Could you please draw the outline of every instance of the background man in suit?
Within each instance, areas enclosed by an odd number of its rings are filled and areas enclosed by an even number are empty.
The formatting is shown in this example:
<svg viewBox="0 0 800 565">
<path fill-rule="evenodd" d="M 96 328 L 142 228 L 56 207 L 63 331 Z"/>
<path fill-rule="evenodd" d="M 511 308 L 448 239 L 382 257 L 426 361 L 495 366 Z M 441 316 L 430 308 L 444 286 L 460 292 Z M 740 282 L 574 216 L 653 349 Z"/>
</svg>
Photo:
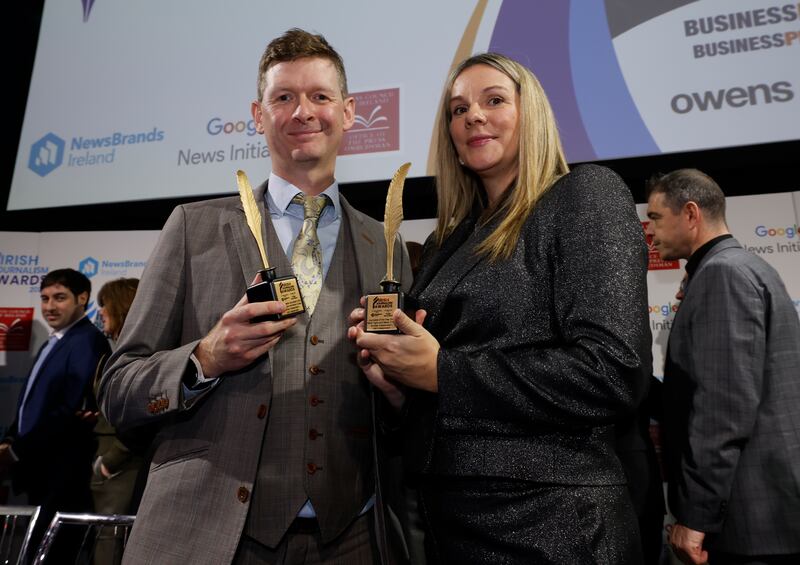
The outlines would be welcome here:
<svg viewBox="0 0 800 565">
<path fill-rule="evenodd" d="M 109 353 L 109 345 L 103 334 L 84 316 L 91 290 L 91 283 L 84 275 L 72 269 L 59 269 L 48 273 L 41 282 L 41 312 L 52 332 L 48 341 L 40 350 L 18 402 L 17 417 L 0 446 L 0 474 L 12 470 L 14 490 L 27 492 L 29 504 L 42 506 L 33 543 L 34 548 L 56 511 L 79 512 L 90 511 L 92 506 L 89 485 L 94 447 L 91 426 L 79 420 L 76 414 L 81 408 L 101 355 Z"/>
<path fill-rule="evenodd" d="M 348 96 L 343 61 L 323 37 L 294 29 L 269 43 L 258 68 L 258 98 L 251 105 L 257 131 L 264 134 L 271 152 L 272 174 L 254 193 L 264 221 L 263 231 L 268 259 L 279 275 L 297 273 L 308 312 L 292 319 L 252 323 L 252 318 L 284 311 L 282 302 L 248 303 L 244 290 L 262 264 L 237 196 L 178 207 L 171 216 L 150 259 L 115 352 L 100 388 L 101 405 L 111 423 L 122 431 L 155 422 L 158 430 L 147 485 L 124 558 L 127 563 L 238 563 L 384 563 L 402 555 L 402 538 L 395 538 L 379 486 L 372 391 L 355 362 L 355 352 L 346 339 L 347 316 L 363 294 L 375 289 L 385 270 L 386 256 L 381 224 L 355 211 L 339 193 L 333 170 L 341 140 L 355 120 L 354 98 Z M 395 243 L 395 269 L 407 284 L 412 276 L 402 241 Z"/>
<path fill-rule="evenodd" d="M 669 506 L 677 520 L 669 534 L 670 543 L 685 563 L 798 563 L 800 555 L 800 335 L 800 319 L 777 272 L 761 258 L 743 249 L 728 231 L 725 219 L 725 197 L 715 181 L 700 171 L 685 168 L 653 179 L 648 188 L 648 215 L 655 246 L 666 260 L 687 259 L 685 295 L 670 333 L 664 373 L 664 448 L 669 484 Z"/>
</svg>

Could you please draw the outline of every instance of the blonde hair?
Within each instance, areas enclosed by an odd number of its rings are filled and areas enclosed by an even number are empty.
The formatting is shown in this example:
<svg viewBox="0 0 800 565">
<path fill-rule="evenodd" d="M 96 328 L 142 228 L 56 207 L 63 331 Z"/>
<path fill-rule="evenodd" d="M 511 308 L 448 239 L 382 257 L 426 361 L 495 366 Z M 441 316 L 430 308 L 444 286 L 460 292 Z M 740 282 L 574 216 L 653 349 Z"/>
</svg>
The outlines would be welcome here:
<svg viewBox="0 0 800 565">
<path fill-rule="evenodd" d="M 438 203 L 438 217 L 435 235 L 438 246 L 442 243 L 454 228 L 471 213 L 474 206 L 486 212 L 483 197 L 484 189 L 478 176 L 460 164 L 458 155 L 450 135 L 450 95 L 455 80 L 466 69 L 475 65 L 487 65 L 503 73 L 513 81 L 519 95 L 520 124 L 519 131 L 518 172 L 514 184 L 506 193 L 499 204 L 484 221 L 503 213 L 503 220 L 475 250 L 493 261 L 509 258 L 516 246 L 523 225 L 537 202 L 557 179 L 569 172 L 552 109 L 541 85 L 529 69 L 506 56 L 495 53 L 485 53 L 472 56 L 459 64 L 449 75 L 441 100 L 437 137 L 436 180 Z"/>
</svg>

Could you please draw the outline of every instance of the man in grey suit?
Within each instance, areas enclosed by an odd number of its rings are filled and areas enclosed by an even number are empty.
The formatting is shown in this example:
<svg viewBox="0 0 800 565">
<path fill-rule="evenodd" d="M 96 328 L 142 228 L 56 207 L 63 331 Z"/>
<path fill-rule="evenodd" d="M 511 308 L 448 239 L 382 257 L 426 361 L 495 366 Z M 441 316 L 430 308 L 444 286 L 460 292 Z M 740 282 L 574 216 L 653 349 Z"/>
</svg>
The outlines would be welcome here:
<svg viewBox="0 0 800 565">
<path fill-rule="evenodd" d="M 147 484 L 124 559 L 126 563 L 191 564 L 311 563 L 358 564 L 399 562 L 406 558 L 396 519 L 382 495 L 377 464 L 382 446 L 376 438 L 386 421 L 381 420 L 380 403 L 356 364 L 355 353 L 346 338 L 347 316 L 365 292 L 374 290 L 385 271 L 386 253 L 381 225 L 353 209 L 339 193 L 334 174 L 336 156 L 343 136 L 355 119 L 354 99 L 348 96 L 343 61 L 323 37 L 293 28 L 267 46 L 259 66 L 257 99 L 251 104 L 256 130 L 265 135 L 272 157 L 271 177 L 254 191 L 264 222 L 262 229 L 268 259 L 279 275 L 297 273 L 308 312 L 294 318 L 253 323 L 254 318 L 284 311 L 282 302 L 248 303 L 244 290 L 261 266 L 260 252 L 247 226 L 239 199 L 235 197 L 178 206 L 167 222 L 148 265 L 100 391 L 102 407 L 111 423 L 122 431 L 154 424 L 157 430 Z M 395 268 L 409 284 L 411 272 L 402 241 L 396 242 Z"/>
<path fill-rule="evenodd" d="M 761 258 L 747 251 L 729 234 L 725 219 L 725 196 L 713 179 L 697 170 L 683 169 L 652 179 L 648 187 L 648 228 L 663 259 L 688 259 L 685 295 L 670 333 L 664 376 L 664 419 L 662 423 L 670 510 L 678 521 L 670 527 L 669 542 L 684 563 L 800 563 L 800 319 L 777 272 Z"/>
</svg>

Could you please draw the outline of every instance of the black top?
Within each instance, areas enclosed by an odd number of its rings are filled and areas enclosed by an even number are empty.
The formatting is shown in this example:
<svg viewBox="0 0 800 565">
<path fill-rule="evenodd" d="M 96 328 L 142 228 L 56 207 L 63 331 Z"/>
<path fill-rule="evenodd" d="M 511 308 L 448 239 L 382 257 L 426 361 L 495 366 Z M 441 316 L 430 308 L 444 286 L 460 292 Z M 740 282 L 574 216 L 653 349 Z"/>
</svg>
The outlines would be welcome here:
<svg viewBox="0 0 800 565">
<path fill-rule="evenodd" d="M 523 227 L 512 257 L 492 263 L 472 250 L 491 233 L 497 221 L 478 226 L 474 217 L 463 220 L 437 251 L 429 238 L 424 262 L 410 292 L 429 313 L 424 325 L 441 344 L 438 360 L 439 394 L 411 391 L 407 415 L 407 463 L 414 472 L 499 477 L 566 484 L 624 484 L 624 476 L 613 450 L 614 423 L 632 412 L 650 376 L 651 343 L 646 292 L 647 246 L 630 192 L 618 176 L 602 166 L 580 166 L 558 181 L 541 199 Z"/>
<path fill-rule="evenodd" d="M 734 237 L 730 234 L 723 234 L 708 241 L 695 251 L 688 260 L 685 269 L 690 279 L 691 278 L 702 260 L 711 249 L 719 242 Z"/>
</svg>

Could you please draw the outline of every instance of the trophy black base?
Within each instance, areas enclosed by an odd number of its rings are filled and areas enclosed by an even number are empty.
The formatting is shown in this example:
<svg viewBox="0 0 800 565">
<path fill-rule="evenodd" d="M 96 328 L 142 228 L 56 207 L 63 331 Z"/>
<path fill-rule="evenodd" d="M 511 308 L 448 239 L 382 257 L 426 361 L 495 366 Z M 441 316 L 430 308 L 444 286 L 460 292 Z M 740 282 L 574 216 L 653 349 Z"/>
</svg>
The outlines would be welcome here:
<svg viewBox="0 0 800 565">
<path fill-rule="evenodd" d="M 381 281 L 381 285 L 383 292 L 367 294 L 365 298 L 366 302 L 365 323 L 365 331 L 372 333 L 385 334 L 397 334 L 401 333 L 394 323 L 392 314 L 398 308 L 404 311 L 407 300 L 397 281 Z"/>
<path fill-rule="evenodd" d="M 286 309 L 283 313 L 260 316 L 251 319 L 251 323 L 267 321 L 275 321 L 296 316 L 306 311 L 302 296 L 297 279 L 294 275 L 276 277 L 274 268 L 259 270 L 262 281 L 247 288 L 246 292 L 249 302 L 280 301 L 286 305 Z"/>
</svg>

